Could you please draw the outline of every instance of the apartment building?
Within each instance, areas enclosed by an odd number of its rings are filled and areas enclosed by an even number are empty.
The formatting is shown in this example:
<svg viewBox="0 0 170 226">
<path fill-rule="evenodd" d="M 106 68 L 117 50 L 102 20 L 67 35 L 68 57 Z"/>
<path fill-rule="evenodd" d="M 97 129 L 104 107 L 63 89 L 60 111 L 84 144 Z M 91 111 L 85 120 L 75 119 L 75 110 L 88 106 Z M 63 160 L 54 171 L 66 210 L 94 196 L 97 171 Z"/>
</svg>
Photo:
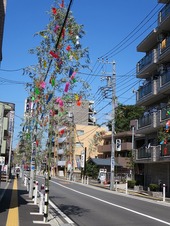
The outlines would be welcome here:
<svg viewBox="0 0 170 226">
<path fill-rule="evenodd" d="M 94 109 L 94 101 L 82 100 L 80 105 L 74 102 L 70 102 L 69 106 L 68 104 L 68 109 L 73 118 L 75 124 L 86 125 L 95 125 L 96 123 L 95 115 L 96 113 Z"/>
<path fill-rule="evenodd" d="M 4 159 L 4 165 L 7 165 L 11 159 L 11 157 L 12 149 L 11 151 L 12 145 L 12 140 L 14 127 L 14 120 L 15 104 L 6 102 L 0 102 L 0 157 Z"/>
<path fill-rule="evenodd" d="M 115 161 L 118 167 L 115 167 L 115 177 L 117 174 L 122 175 L 120 174 L 125 175 L 131 178 L 132 178 L 133 161 L 132 156 L 132 152 L 134 148 L 134 138 L 139 139 L 141 139 L 142 135 L 140 134 L 136 134 L 135 130 L 131 129 L 133 130 L 128 131 L 120 132 L 115 135 L 115 142 L 114 146 L 115 154 Z M 98 157 L 101 158 L 105 159 L 107 158 L 111 158 L 112 141 L 112 137 L 111 132 L 103 136 L 103 144 L 98 146 L 98 150 L 99 154 Z M 130 124 L 131 124 L 132 128 L 134 128 L 135 120 L 132 120 Z"/>
<path fill-rule="evenodd" d="M 136 77 L 144 79 L 143 85 L 140 86 L 137 92 L 136 101 L 136 105 L 141 106 L 145 106 L 146 109 L 144 114 L 137 122 L 136 133 L 144 134 L 140 140 L 136 140 L 136 144 L 135 161 L 137 166 L 136 169 L 136 177 L 139 183 L 143 184 L 146 189 L 150 183 L 161 184 L 166 184 L 166 191 L 170 196 L 170 147 L 169 143 L 165 144 L 160 144 L 162 143 L 159 139 L 159 129 L 165 127 L 166 122 L 170 119 L 170 115 L 167 113 L 170 108 L 169 102 L 170 98 L 170 4 L 169 0 L 158 0 L 158 2 L 162 8 L 158 14 L 157 25 L 137 47 L 137 52 L 142 52 L 146 55 L 136 64 Z"/>
<path fill-rule="evenodd" d="M 67 172 L 71 170 L 76 174 L 80 175 L 81 169 L 82 154 L 86 149 L 86 161 L 89 157 L 93 158 L 98 156 L 98 152 L 97 148 L 93 143 L 95 135 L 105 130 L 105 128 L 99 127 L 95 125 L 96 121 L 94 115 L 95 115 L 95 111 L 93 106 L 94 102 L 85 100 L 79 105 L 73 102 L 67 103 L 67 107 L 68 115 L 63 116 L 64 120 L 64 125 L 61 119 L 58 122 L 56 130 L 57 136 L 55 139 L 55 143 L 52 151 L 54 158 L 54 162 L 56 162 L 56 173 L 62 176 L 66 176 Z"/>
</svg>

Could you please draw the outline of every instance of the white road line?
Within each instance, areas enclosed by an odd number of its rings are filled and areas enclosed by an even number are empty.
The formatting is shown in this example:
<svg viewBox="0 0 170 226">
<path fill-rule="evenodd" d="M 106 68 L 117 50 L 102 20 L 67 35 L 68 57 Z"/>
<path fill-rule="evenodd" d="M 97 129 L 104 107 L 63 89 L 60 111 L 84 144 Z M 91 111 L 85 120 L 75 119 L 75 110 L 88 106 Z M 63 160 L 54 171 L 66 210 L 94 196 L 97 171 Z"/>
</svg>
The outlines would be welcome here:
<svg viewBox="0 0 170 226">
<path fill-rule="evenodd" d="M 94 196 L 89 195 L 82 192 L 80 192 L 76 190 L 65 186 L 61 184 L 54 181 L 51 181 L 51 182 L 56 184 L 67 189 L 75 192 L 80 194 L 94 199 L 107 204 L 114 206 L 118 208 L 123 209 L 130 212 L 135 213 L 135 214 L 140 215 L 153 220 L 160 222 L 167 225 L 170 225 L 170 223 L 166 221 L 156 218 L 146 214 L 141 213 L 137 211 L 135 211 L 131 209 L 115 204 L 101 199 Z"/>
<path fill-rule="evenodd" d="M 53 202 L 49 200 L 49 204 L 53 207 L 52 208 L 58 212 L 69 224 L 74 224 L 74 222 L 61 211 Z"/>
</svg>

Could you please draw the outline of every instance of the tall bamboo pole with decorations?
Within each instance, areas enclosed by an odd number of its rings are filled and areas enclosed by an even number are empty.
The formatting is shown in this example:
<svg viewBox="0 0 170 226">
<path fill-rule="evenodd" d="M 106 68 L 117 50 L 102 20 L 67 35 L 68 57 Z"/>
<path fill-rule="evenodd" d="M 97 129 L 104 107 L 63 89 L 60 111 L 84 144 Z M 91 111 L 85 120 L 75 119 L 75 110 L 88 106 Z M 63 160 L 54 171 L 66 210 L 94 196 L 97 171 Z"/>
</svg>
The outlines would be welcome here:
<svg viewBox="0 0 170 226">
<path fill-rule="evenodd" d="M 89 86 L 79 75 L 80 70 L 88 67 L 89 61 L 88 48 L 82 48 L 81 40 L 84 35 L 83 25 L 77 24 L 70 9 L 72 2 L 70 0 L 68 6 L 65 0 L 55 0 L 53 6 L 48 13 L 49 13 L 50 21 L 43 31 L 37 32 L 35 36 L 39 36 L 41 39 L 40 45 L 35 48 L 30 50 L 30 53 L 37 55 L 37 65 L 25 68 L 24 74 L 28 75 L 31 79 L 33 88 L 31 94 L 31 99 L 37 115 L 37 122 L 40 128 L 44 129 L 48 135 L 48 154 L 49 158 L 48 163 L 48 181 L 49 179 L 52 147 L 51 143 L 54 134 L 58 134 L 54 130 L 57 120 L 55 120 L 56 114 L 60 122 L 67 123 L 63 119 L 68 113 L 64 105 L 70 101 L 74 101 L 79 107 L 82 103 L 82 99 L 86 97 L 87 90 Z M 81 82 L 81 91 L 77 91 Z M 48 215 L 46 212 L 45 221 L 47 221 Z M 57 110 L 53 107 L 57 105 Z M 47 183 L 47 187 L 49 188 L 49 183 Z M 71 100 L 73 96 L 75 100 Z"/>
</svg>

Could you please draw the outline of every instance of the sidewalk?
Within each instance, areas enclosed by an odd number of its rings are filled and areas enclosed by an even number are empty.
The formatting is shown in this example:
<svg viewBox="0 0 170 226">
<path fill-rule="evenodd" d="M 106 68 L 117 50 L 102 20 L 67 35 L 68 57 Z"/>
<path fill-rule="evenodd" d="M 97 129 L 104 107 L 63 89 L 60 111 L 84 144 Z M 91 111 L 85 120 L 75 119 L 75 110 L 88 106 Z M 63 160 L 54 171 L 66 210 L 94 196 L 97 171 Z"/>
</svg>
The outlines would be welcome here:
<svg viewBox="0 0 170 226">
<path fill-rule="evenodd" d="M 21 178 L 17 180 L 15 179 L 11 179 L 10 182 L 1 182 L 0 193 L 0 226 L 5 226 L 3 225 L 9 226 L 13 225 L 14 226 L 34 226 L 38 224 L 40 225 L 53 226 L 60 226 L 64 224 L 60 224 L 59 223 L 59 218 L 55 215 L 57 215 L 49 206 L 49 210 L 48 221 L 46 224 L 43 220 L 44 216 L 39 214 L 39 209 L 38 205 L 34 204 L 33 200 L 29 198 L 28 191 L 27 193 L 26 188 L 23 183 Z M 10 218 L 10 212 L 14 211 L 15 208 L 16 210 L 15 215 L 12 216 L 11 221 Z M 14 183 L 18 184 L 17 185 L 17 191 L 15 190 Z M 16 219 L 16 223 L 14 222 Z M 61 219 L 60 222 L 61 223 Z"/>
</svg>

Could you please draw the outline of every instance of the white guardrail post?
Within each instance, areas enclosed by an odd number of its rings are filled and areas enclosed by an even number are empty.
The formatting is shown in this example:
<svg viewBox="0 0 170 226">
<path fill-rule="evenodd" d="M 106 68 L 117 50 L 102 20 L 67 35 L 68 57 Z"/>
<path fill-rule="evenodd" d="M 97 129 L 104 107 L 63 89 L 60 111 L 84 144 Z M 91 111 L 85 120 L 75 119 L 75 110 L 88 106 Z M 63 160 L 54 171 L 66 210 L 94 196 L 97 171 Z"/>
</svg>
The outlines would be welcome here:
<svg viewBox="0 0 170 226">
<path fill-rule="evenodd" d="M 163 202 L 165 202 L 165 198 L 166 188 L 165 184 L 163 184 Z"/>
<path fill-rule="evenodd" d="M 34 204 L 37 204 L 38 190 L 38 181 L 36 181 L 35 185 L 35 189 L 34 200 Z"/>
</svg>

